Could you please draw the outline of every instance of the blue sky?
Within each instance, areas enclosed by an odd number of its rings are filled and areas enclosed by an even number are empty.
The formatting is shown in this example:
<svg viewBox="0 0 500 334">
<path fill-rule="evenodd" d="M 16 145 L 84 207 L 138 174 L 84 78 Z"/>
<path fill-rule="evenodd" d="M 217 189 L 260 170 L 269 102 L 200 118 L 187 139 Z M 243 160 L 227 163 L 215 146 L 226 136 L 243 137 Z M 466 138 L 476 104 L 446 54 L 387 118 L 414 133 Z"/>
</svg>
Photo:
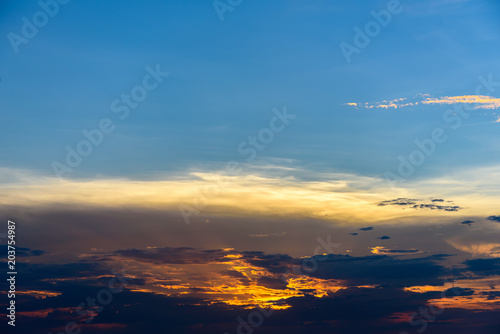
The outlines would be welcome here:
<svg viewBox="0 0 500 334">
<path fill-rule="evenodd" d="M 380 175 L 398 164 L 397 156 L 414 150 L 413 140 L 427 136 L 433 128 L 443 125 L 442 115 L 449 106 L 420 107 L 410 110 L 355 110 L 342 104 L 349 102 L 373 102 L 412 97 L 421 92 L 437 97 L 474 94 L 479 75 L 500 78 L 497 56 L 499 6 L 493 1 L 402 1 L 403 10 L 348 64 L 339 48 L 341 42 L 353 43 L 355 26 L 364 27 L 372 18 L 369 11 L 386 9 L 387 1 L 357 3 L 282 1 L 264 3 L 245 1 L 226 14 L 222 23 L 210 2 L 185 3 L 180 1 L 154 2 L 146 6 L 132 1 L 109 1 L 95 6 L 72 1 L 61 6 L 58 12 L 16 55 L 7 37 L 2 39 L 1 72 L 1 130 L 3 135 L 0 163 L 4 167 L 36 170 L 44 174 L 52 174 L 51 162 L 64 160 L 66 144 L 74 147 L 83 137 L 80 131 L 96 127 L 103 117 L 117 118 L 109 109 L 112 101 L 141 82 L 147 66 L 159 65 L 171 75 L 141 103 L 125 121 L 116 121 L 117 127 L 69 177 L 104 175 L 112 177 L 141 177 L 153 171 L 180 172 L 187 170 L 216 168 L 227 161 L 241 159 L 236 149 L 239 143 L 268 124 L 273 108 L 286 108 L 298 117 L 259 156 L 259 160 L 274 158 L 292 159 L 298 164 L 312 170 L 346 171 L 363 175 Z M 481 115 L 470 118 L 418 172 L 415 177 L 443 172 L 449 165 L 462 166 L 490 164 L 498 159 L 497 125 L 493 116 Z M 36 2 L 5 1 L 1 34 L 20 33 L 23 16 L 30 18 L 41 9 Z"/>
</svg>

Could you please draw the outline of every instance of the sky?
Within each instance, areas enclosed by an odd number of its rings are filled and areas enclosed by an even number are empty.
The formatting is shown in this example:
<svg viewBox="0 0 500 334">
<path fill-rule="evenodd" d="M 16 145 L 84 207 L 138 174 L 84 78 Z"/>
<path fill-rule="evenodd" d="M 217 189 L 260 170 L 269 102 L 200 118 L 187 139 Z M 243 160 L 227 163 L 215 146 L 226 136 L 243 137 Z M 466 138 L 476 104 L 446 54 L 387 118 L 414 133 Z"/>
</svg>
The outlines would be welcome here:
<svg viewBox="0 0 500 334">
<path fill-rule="evenodd" d="M 499 326 L 498 280 L 500 273 L 500 139 L 500 65 L 498 55 L 500 3 L 492 0 L 274 1 L 217 0 L 213 1 L 23 1 L 3 0 L 0 5 L 0 157 L 0 218 L 16 222 L 18 264 L 17 325 L 3 324 L 12 333 L 80 332 L 85 333 L 132 333 L 165 329 L 178 333 L 367 333 L 497 333 Z M 2 262 L 7 262 L 7 227 L 1 229 Z M 10 298 L 2 288 L 2 318 Z M 78 305 L 97 295 L 99 305 Z"/>
</svg>

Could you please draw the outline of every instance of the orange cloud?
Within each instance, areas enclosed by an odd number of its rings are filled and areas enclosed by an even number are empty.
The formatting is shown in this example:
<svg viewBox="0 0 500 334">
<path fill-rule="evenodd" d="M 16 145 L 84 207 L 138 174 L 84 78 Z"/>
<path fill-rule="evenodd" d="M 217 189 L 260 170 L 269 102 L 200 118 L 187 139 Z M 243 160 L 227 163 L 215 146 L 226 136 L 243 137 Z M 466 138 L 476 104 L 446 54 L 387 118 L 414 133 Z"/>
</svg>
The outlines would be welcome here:
<svg viewBox="0 0 500 334">
<path fill-rule="evenodd" d="M 223 303 L 229 306 L 238 306 L 248 308 L 259 306 L 264 308 L 283 309 L 291 307 L 286 302 L 287 298 L 309 296 L 324 297 L 345 287 L 341 280 L 315 278 L 311 277 L 300 271 L 295 272 L 292 267 L 289 273 L 274 273 L 265 268 L 253 264 L 247 259 L 236 253 L 232 253 L 227 255 L 219 261 L 204 263 L 170 264 L 145 262 L 114 257 L 114 261 L 120 261 L 120 266 L 124 266 L 122 260 L 127 262 L 127 273 L 129 277 L 143 279 L 146 283 L 136 288 L 130 288 L 131 291 L 159 294 L 171 297 L 186 296 L 201 298 L 212 304 L 217 303 Z"/>
</svg>

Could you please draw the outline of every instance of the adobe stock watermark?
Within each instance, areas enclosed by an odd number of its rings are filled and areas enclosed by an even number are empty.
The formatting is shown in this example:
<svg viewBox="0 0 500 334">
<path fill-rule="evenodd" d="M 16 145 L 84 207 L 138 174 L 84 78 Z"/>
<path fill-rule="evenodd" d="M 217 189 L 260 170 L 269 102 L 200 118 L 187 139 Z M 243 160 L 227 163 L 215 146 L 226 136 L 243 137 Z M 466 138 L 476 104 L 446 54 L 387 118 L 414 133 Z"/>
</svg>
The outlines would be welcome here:
<svg viewBox="0 0 500 334">
<path fill-rule="evenodd" d="M 41 0 L 37 3 L 41 10 L 34 13 L 31 20 L 26 17 L 22 17 L 21 20 L 23 24 L 20 30 L 20 35 L 13 32 L 8 32 L 7 37 L 15 53 L 19 54 L 19 46 L 23 44 L 28 44 L 30 40 L 34 38 L 38 34 L 39 30 L 47 25 L 50 19 L 55 17 L 59 13 L 60 5 L 68 4 L 70 0 Z"/>
<path fill-rule="evenodd" d="M 397 174 L 391 171 L 386 171 L 383 176 L 389 188 L 395 191 L 397 182 L 403 182 L 414 174 L 418 167 L 422 166 L 428 158 L 436 152 L 438 146 L 446 142 L 449 137 L 446 130 L 450 128 L 454 131 L 458 130 L 463 125 L 464 121 L 470 117 L 469 111 L 477 109 L 481 104 L 476 103 L 471 106 L 463 107 L 456 105 L 452 109 L 450 108 L 445 111 L 442 116 L 443 122 L 449 126 L 445 128 L 441 127 L 437 127 L 432 130 L 427 138 L 413 140 L 416 148 L 406 156 L 398 155 L 399 164 L 397 168 Z M 486 89 L 491 93 L 495 92 L 495 87 L 500 87 L 500 82 L 493 81 L 492 74 L 489 74 L 487 79 L 482 76 L 477 77 L 480 83 L 475 89 L 475 95 L 481 95 L 483 90 Z"/>
<path fill-rule="evenodd" d="M 224 16 L 227 11 L 231 12 L 244 1 L 242 0 L 214 0 L 212 4 L 218 16 L 220 21 L 223 22 L 224 20 Z"/>
<path fill-rule="evenodd" d="M 366 23 L 363 30 L 356 25 L 353 29 L 355 33 L 353 40 L 353 45 L 342 41 L 339 45 L 340 49 L 343 54 L 345 59 L 349 65 L 352 61 L 353 54 L 360 54 L 362 50 L 368 46 L 374 38 L 375 38 L 381 33 L 382 29 L 388 26 L 392 20 L 392 16 L 399 14 L 404 10 L 403 6 L 399 0 L 389 0 L 387 3 L 386 8 L 377 12 L 373 10 L 369 13 L 375 20 L 371 20 Z M 411 1 L 413 0 L 406 0 Z"/>
<path fill-rule="evenodd" d="M 128 283 L 125 277 L 125 268 L 123 268 L 120 273 L 113 270 L 112 273 L 114 277 L 110 279 L 106 287 L 98 291 L 95 297 L 87 297 L 85 302 L 80 303 L 75 312 L 81 317 L 86 319 L 82 321 L 86 324 L 92 323 L 96 316 L 108 305 L 113 301 L 113 296 L 123 291 L 128 285 Z M 63 332 L 59 332 L 54 334 L 80 334 L 82 331 L 81 325 L 74 321 L 70 321 L 65 324 Z M 47 333 L 52 334 L 52 332 Z"/>
<path fill-rule="evenodd" d="M 259 152 L 263 151 L 274 139 L 276 135 L 284 130 L 296 116 L 287 112 L 287 107 L 284 105 L 282 112 L 275 108 L 271 112 L 275 115 L 270 119 L 268 126 L 259 130 L 256 135 L 249 135 L 246 140 L 242 141 L 237 147 L 237 152 L 242 156 L 246 156 L 246 162 L 251 162 L 257 157 Z M 193 215 L 199 215 L 201 210 L 207 206 L 210 198 L 218 196 L 221 190 L 230 183 L 229 178 L 241 174 L 241 163 L 234 161 L 230 161 L 226 163 L 225 168 L 214 180 L 214 184 L 205 186 L 197 191 L 197 195 L 192 199 L 192 206 L 185 204 L 180 204 L 178 208 L 186 224 L 190 224 L 190 217 Z"/>
<path fill-rule="evenodd" d="M 98 123 L 97 127 L 89 130 L 85 129 L 80 131 L 85 139 L 80 140 L 74 147 L 67 145 L 65 148 L 67 153 L 64 162 L 53 161 L 51 165 L 56 176 L 61 179 L 66 174 L 70 173 L 82 163 L 84 158 L 89 156 L 93 152 L 94 148 L 101 145 L 106 135 L 112 134 L 116 127 L 111 118 L 102 118 Z M 148 65 L 145 69 L 147 73 L 143 78 L 140 84 L 133 87 L 129 93 L 124 93 L 112 101 L 110 107 L 111 111 L 116 114 L 119 120 L 125 120 L 129 115 L 131 110 L 136 109 L 141 102 L 145 100 L 150 92 L 159 87 L 159 86 L 169 74 L 168 72 L 162 72 L 158 64 L 154 69 Z"/>
<path fill-rule="evenodd" d="M 312 257 L 303 258 L 300 265 L 293 266 L 292 270 L 288 270 L 282 274 L 281 279 L 283 283 L 287 284 L 289 277 L 291 274 L 299 276 L 308 276 L 318 269 L 318 261 L 323 261 L 327 258 L 316 258 L 316 257 L 322 249 L 329 254 L 333 254 L 335 248 L 339 248 L 340 244 L 331 242 L 331 235 L 328 235 L 325 241 L 320 237 L 315 238 L 318 244 L 315 248 Z M 263 325 L 265 319 L 270 317 L 274 311 L 272 308 L 266 310 L 258 306 L 257 309 L 249 313 L 246 318 L 246 322 L 240 315 L 237 318 L 238 325 L 236 329 L 236 334 L 252 334 L 255 328 L 257 328 Z M 226 332 L 223 334 L 230 334 Z"/>
</svg>

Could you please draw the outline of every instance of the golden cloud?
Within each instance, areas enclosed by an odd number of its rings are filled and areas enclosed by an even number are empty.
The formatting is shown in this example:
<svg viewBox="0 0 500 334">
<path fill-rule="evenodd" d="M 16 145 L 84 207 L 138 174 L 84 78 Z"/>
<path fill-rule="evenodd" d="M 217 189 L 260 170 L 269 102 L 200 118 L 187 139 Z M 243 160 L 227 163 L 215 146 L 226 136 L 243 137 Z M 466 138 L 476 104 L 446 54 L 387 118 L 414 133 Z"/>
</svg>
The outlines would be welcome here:
<svg viewBox="0 0 500 334">
<path fill-rule="evenodd" d="M 354 222 L 384 223 L 403 217 L 437 217 L 445 215 L 458 217 L 462 214 L 486 216 L 496 214 L 493 209 L 497 207 L 500 185 L 500 166 L 483 169 L 469 170 L 427 180 L 407 181 L 398 188 L 390 188 L 383 177 L 372 177 L 343 173 L 310 173 L 316 175 L 318 180 L 305 180 L 294 177 L 294 171 L 287 171 L 288 176 L 258 175 L 249 173 L 231 177 L 217 172 L 198 172 L 176 177 L 159 177 L 154 180 L 105 179 L 83 180 L 65 180 L 23 172 L 16 173 L 20 179 L 9 182 L 0 183 L 0 206 L 53 207 L 63 205 L 67 206 L 112 208 L 125 207 L 165 210 L 179 212 L 179 207 L 198 213 L 217 216 L 252 216 L 310 218 L 348 224 Z M 401 197 L 427 199 L 439 197 L 452 200 L 461 207 L 468 208 L 457 212 L 447 212 L 436 210 L 419 210 L 397 206 L 377 206 L 379 202 Z M 399 219 L 398 224 L 405 223 Z"/>
</svg>

